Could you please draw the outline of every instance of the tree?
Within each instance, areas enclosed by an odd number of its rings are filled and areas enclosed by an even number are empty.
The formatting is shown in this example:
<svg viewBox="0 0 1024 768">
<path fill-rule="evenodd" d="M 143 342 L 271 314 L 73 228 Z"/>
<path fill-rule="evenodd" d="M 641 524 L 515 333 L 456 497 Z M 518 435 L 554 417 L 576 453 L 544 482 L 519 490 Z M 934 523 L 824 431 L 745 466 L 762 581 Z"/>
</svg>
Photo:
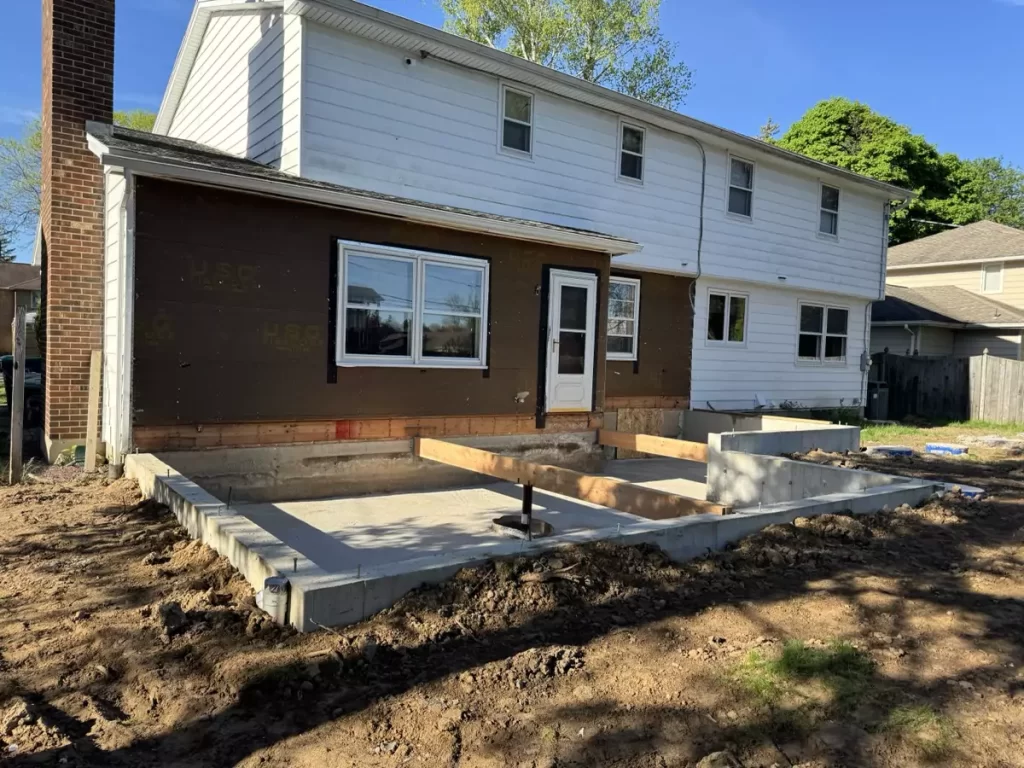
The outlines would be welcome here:
<svg viewBox="0 0 1024 768">
<path fill-rule="evenodd" d="M 447 30 L 473 40 L 660 106 L 676 108 L 692 86 L 692 71 L 676 58 L 676 46 L 662 35 L 659 25 L 661 0 L 440 0 Z"/>
<path fill-rule="evenodd" d="M 0 263 L 4 263 L 13 261 L 14 257 L 12 232 L 0 228 Z"/>
<path fill-rule="evenodd" d="M 38 118 L 26 125 L 21 139 L 0 138 L 0 233 L 6 233 L 9 244 L 28 235 L 34 226 L 40 210 L 41 184 L 42 128 Z M 139 130 L 151 131 L 157 115 L 144 110 L 115 111 L 114 116 L 115 124 Z"/>
<path fill-rule="evenodd" d="M 760 127 L 758 137 L 762 140 L 768 142 L 773 143 L 781 130 L 781 126 L 777 123 L 769 116 L 765 124 Z"/>
<path fill-rule="evenodd" d="M 949 169 L 950 178 L 955 188 L 953 195 L 942 205 L 941 212 L 951 223 L 964 224 L 984 219 L 1024 229 L 1024 170 L 1004 163 L 1003 158 L 982 158 L 971 160 L 961 160 L 954 155 L 945 156 Z"/>
</svg>

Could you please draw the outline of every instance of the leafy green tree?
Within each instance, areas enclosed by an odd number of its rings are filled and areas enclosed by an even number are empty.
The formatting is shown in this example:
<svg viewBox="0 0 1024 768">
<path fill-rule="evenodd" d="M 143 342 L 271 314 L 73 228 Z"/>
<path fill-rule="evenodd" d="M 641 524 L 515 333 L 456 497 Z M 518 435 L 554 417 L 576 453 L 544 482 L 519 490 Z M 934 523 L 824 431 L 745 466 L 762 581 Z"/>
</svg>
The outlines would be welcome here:
<svg viewBox="0 0 1024 768">
<path fill-rule="evenodd" d="M 21 138 L 0 138 L 0 232 L 6 232 L 8 244 L 28 235 L 34 226 L 39 213 L 41 196 L 42 129 L 40 119 L 35 119 L 26 125 Z M 114 124 L 145 131 L 151 131 L 155 123 L 156 115 L 145 110 L 114 111 Z"/>
<path fill-rule="evenodd" d="M 12 261 L 14 257 L 13 246 L 13 240 L 12 233 L 6 230 L 0 229 L 0 263 L 4 263 Z"/>
<path fill-rule="evenodd" d="M 1024 229 L 1024 172 L 1019 168 L 1007 164 L 1000 158 L 982 158 L 962 161 L 954 156 L 945 156 L 947 160 L 950 178 L 954 188 L 953 194 L 940 208 L 942 215 L 952 223 L 965 224 L 984 219 Z"/>
<path fill-rule="evenodd" d="M 676 46 L 662 35 L 659 24 L 661 0 L 439 0 L 445 15 L 445 29 L 465 37 L 657 105 L 673 108 L 681 104 L 692 85 L 692 72 L 676 55 Z"/>
</svg>

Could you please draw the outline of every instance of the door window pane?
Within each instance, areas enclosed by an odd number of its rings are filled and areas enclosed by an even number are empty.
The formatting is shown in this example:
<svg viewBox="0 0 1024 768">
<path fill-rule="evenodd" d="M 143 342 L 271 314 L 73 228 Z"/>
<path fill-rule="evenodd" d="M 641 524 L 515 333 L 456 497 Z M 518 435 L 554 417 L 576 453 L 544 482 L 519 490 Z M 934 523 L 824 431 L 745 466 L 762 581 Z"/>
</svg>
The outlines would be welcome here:
<svg viewBox="0 0 1024 768">
<path fill-rule="evenodd" d="M 743 342 L 745 330 L 745 318 L 746 298 L 739 296 L 730 296 L 729 342 Z"/>
<path fill-rule="evenodd" d="M 587 300 L 588 292 L 586 288 L 575 286 L 562 286 L 560 301 L 560 329 L 586 330 L 587 326 Z"/>
<path fill-rule="evenodd" d="M 724 341 L 725 313 L 727 298 L 724 294 L 709 294 L 709 301 L 707 334 L 707 339 L 711 341 Z"/>
<path fill-rule="evenodd" d="M 474 317 L 427 314 L 423 314 L 423 347 L 422 354 L 426 357 L 478 358 L 480 319 Z"/>
<path fill-rule="evenodd" d="M 347 301 L 350 306 L 357 305 L 371 307 L 386 307 L 390 309 L 413 309 L 413 262 L 404 260 L 380 258 L 358 255 L 350 255 L 347 260 L 346 272 L 347 294 Z"/>
<path fill-rule="evenodd" d="M 413 317 L 411 312 L 349 308 L 346 315 L 345 353 L 351 355 L 377 355 L 407 357 L 411 355 L 409 340 L 409 332 Z"/>
<path fill-rule="evenodd" d="M 586 334 L 572 331 L 562 331 L 559 336 L 558 374 L 571 374 L 582 375 L 585 371 L 585 346 Z"/>
</svg>

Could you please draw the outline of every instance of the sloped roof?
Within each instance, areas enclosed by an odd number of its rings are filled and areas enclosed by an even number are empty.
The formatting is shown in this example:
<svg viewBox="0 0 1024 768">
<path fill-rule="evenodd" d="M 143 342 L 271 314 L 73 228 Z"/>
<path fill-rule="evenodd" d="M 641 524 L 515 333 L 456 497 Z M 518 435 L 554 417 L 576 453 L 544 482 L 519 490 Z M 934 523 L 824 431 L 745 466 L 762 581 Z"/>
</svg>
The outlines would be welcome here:
<svg viewBox="0 0 1024 768">
<path fill-rule="evenodd" d="M 1024 230 L 1018 229 L 986 220 L 953 229 L 890 248 L 888 252 L 888 267 L 906 267 L 966 261 L 977 261 L 1024 256 Z"/>
<path fill-rule="evenodd" d="M 30 264 L 18 263 L 0 263 L 0 290 L 19 290 L 36 291 L 40 290 L 40 269 Z"/>
<path fill-rule="evenodd" d="M 1024 312 L 1002 303 L 954 286 L 939 286 L 913 289 L 886 284 L 886 300 L 873 303 L 872 322 L 920 324 L 936 324 L 1020 326 L 1024 328 Z"/>
<path fill-rule="evenodd" d="M 218 186 L 263 194 L 268 194 L 377 215 L 404 219 L 437 226 L 618 254 L 638 252 L 642 247 L 633 240 L 604 233 L 410 199 L 294 176 L 253 160 L 238 157 L 192 141 L 90 121 L 86 126 L 91 148 L 105 164 L 131 168 L 143 174 L 203 183 L 203 179 L 215 179 Z"/>
</svg>

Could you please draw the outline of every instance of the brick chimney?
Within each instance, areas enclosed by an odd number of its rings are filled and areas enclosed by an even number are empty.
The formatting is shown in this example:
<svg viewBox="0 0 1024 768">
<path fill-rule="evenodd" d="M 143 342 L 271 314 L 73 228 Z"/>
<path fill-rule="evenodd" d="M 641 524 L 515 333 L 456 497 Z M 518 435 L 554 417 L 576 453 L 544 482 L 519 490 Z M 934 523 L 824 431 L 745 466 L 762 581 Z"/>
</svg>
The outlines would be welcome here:
<svg viewBox="0 0 1024 768">
<path fill-rule="evenodd" d="M 84 125 L 88 120 L 112 123 L 115 13 L 113 0 L 43 0 L 42 161 L 41 222 L 44 248 L 45 344 L 45 399 L 44 440 L 51 461 L 62 449 L 85 440 L 90 351 L 101 348 L 103 332 L 103 249 L 104 243 L 103 170 L 98 160 L 88 149 Z"/>
</svg>

